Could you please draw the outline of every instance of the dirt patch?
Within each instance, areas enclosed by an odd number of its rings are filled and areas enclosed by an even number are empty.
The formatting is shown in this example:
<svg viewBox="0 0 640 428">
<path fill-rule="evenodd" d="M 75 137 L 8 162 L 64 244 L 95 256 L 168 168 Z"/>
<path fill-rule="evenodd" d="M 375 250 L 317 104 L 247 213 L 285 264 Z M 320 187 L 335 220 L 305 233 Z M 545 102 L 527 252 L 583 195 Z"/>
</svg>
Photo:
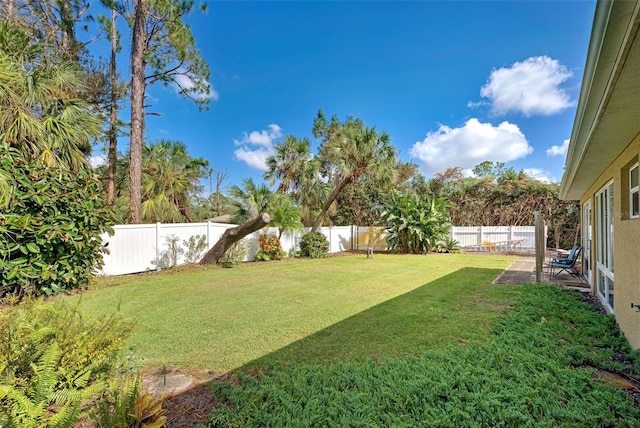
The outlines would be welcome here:
<svg viewBox="0 0 640 428">
<path fill-rule="evenodd" d="M 211 381 L 219 378 L 210 373 L 188 373 L 180 370 L 158 369 L 143 373 L 143 389 L 156 397 L 161 398 L 167 419 L 166 426 L 170 428 L 192 427 L 206 422 L 211 411 L 216 404 L 211 387 Z"/>
<path fill-rule="evenodd" d="M 192 427 L 206 422 L 210 414 L 216 403 L 212 392 L 210 383 L 206 382 L 195 386 L 177 395 L 166 398 L 163 402 L 163 405 L 167 419 L 166 424 L 167 428 L 171 428 Z"/>
</svg>

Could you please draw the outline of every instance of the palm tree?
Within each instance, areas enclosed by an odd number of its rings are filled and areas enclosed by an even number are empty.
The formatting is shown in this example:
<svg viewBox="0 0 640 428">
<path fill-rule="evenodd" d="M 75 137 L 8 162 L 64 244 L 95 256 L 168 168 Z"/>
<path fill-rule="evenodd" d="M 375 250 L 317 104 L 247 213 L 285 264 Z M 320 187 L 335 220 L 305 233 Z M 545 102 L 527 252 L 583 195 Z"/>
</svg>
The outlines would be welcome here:
<svg viewBox="0 0 640 428">
<path fill-rule="evenodd" d="M 345 186 L 367 175 L 383 181 L 393 180 L 395 172 L 392 166 L 396 164 L 396 151 L 391 144 L 389 135 L 385 132 L 378 133 L 374 127 L 370 128 L 365 126 L 361 120 L 349 117 L 343 124 L 334 116 L 329 124 L 321 110 L 314 121 L 313 133 L 316 138 L 322 137 L 323 141 L 320 150 L 323 172 L 333 184 L 334 188 L 322 207 L 312 227 L 315 232 L 322 224 L 327 212 Z"/>
<path fill-rule="evenodd" d="M 264 174 L 264 178 L 268 180 L 270 185 L 274 185 L 276 181 L 280 181 L 279 185 L 276 191 L 279 193 L 286 193 L 299 187 L 308 169 L 308 163 L 312 161 L 312 157 L 310 149 L 310 142 L 308 138 L 299 138 L 289 135 L 280 143 L 275 144 L 275 154 L 267 158 L 266 162 L 268 169 Z"/>
<path fill-rule="evenodd" d="M 101 133 L 101 121 L 86 102 L 78 98 L 83 86 L 82 73 L 75 64 L 65 62 L 55 63 L 47 59 L 44 47 L 33 43 L 23 31 L 4 20 L 0 25 L 0 128 L 0 141 L 16 148 L 28 159 L 41 158 L 48 164 L 77 169 L 89 166 L 86 156 L 91 152 L 91 140 Z"/>
<path fill-rule="evenodd" d="M 271 220 L 270 225 L 279 229 L 278 238 L 280 239 L 283 233 L 292 231 L 302 229 L 303 225 L 300 216 L 300 211 L 293 200 L 289 196 L 276 193 L 270 202 L 268 210 L 271 216 Z"/>
<path fill-rule="evenodd" d="M 180 141 L 160 140 L 154 144 L 143 144 L 142 187 L 142 211 L 143 219 L 150 221 L 192 221 L 189 205 L 189 196 L 197 191 L 199 180 L 206 175 L 207 161 L 201 158 L 192 158 L 188 153 L 186 145 Z"/>
<path fill-rule="evenodd" d="M 258 217 L 259 215 L 267 210 L 274 194 L 265 184 L 257 184 L 250 178 L 246 178 L 243 182 L 243 188 L 233 185 L 230 189 L 230 195 L 233 199 L 231 203 L 231 211 L 233 215 L 233 222 L 241 224 Z"/>
</svg>

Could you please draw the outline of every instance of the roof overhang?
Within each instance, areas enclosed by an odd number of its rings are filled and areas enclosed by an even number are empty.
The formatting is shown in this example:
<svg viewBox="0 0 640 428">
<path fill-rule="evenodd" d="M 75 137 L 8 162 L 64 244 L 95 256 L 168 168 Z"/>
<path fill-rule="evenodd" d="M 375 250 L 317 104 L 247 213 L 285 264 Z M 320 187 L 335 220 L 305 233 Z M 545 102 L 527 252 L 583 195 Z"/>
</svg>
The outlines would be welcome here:
<svg viewBox="0 0 640 428">
<path fill-rule="evenodd" d="M 597 2 L 582 85 L 571 135 L 560 191 L 560 198 L 567 200 L 579 200 L 594 182 L 605 170 L 624 150 L 640 132 L 640 34 L 638 30 L 640 5 L 639 1 L 617 0 Z"/>
</svg>

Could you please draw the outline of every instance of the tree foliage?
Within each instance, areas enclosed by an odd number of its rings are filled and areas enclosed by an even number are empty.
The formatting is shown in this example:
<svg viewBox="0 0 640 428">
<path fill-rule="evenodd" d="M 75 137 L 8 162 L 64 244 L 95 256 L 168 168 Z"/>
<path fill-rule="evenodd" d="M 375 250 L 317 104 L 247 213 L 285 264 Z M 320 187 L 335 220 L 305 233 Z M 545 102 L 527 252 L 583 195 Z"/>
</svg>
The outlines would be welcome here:
<svg viewBox="0 0 640 428">
<path fill-rule="evenodd" d="M 474 168 L 472 177 L 465 177 L 459 168 L 450 168 L 437 174 L 422 187 L 415 187 L 417 194 L 438 197 L 445 197 L 451 204 L 450 214 L 452 223 L 456 226 L 529 226 L 534 224 L 534 211 L 539 210 L 545 219 L 550 231 L 551 244 L 557 247 L 571 246 L 577 239 L 579 220 L 579 206 L 577 202 L 559 200 L 559 185 L 555 183 L 546 183 L 528 176 L 524 171 L 516 171 L 512 168 L 505 168 L 504 163 L 483 162 Z"/>
<path fill-rule="evenodd" d="M 40 158 L 50 165 L 58 165 L 78 169 L 88 165 L 85 157 L 91 150 L 91 140 L 99 135 L 101 128 L 101 120 L 86 101 L 79 97 L 84 87 L 83 75 L 79 67 L 73 62 L 53 62 L 50 58 L 51 53 L 46 48 L 46 40 L 39 42 L 35 41 L 19 27 L 7 21 L 0 21 L 0 94 L 0 141 L 16 148 L 28 158 Z"/>
<path fill-rule="evenodd" d="M 95 270 L 101 267 L 103 250 L 100 235 L 110 231 L 111 212 L 105 206 L 101 185 L 90 169 L 81 169 L 77 171 L 46 165 L 40 159 L 25 160 L 17 150 L 5 144 L 0 144 L 0 174 L 6 180 L 8 197 L 0 215 L 0 295 L 14 294 L 19 295 L 49 295 L 65 290 L 86 287 Z"/>
<path fill-rule="evenodd" d="M 384 131 L 378 133 L 374 127 L 367 127 L 362 120 L 350 116 L 342 123 L 335 115 L 328 121 L 321 109 L 314 120 L 313 131 L 314 136 L 322 140 L 319 150 L 318 158 L 321 166 L 320 172 L 325 177 L 332 187 L 332 191 L 327 198 L 313 224 L 312 230 L 317 230 L 323 223 L 328 210 L 345 187 L 366 177 L 370 177 L 377 181 L 387 182 L 394 181 L 397 150 L 391 143 L 389 135 Z"/>
</svg>

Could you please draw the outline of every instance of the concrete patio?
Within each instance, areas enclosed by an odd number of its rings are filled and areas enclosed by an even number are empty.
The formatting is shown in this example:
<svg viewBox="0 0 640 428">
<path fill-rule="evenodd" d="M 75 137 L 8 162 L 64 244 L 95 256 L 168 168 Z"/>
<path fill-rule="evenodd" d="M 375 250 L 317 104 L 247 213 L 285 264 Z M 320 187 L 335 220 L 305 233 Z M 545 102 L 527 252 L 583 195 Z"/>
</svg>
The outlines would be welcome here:
<svg viewBox="0 0 640 428">
<path fill-rule="evenodd" d="M 535 257 L 528 255 L 519 258 L 515 261 L 492 282 L 495 284 L 511 284 L 515 285 L 527 283 L 536 283 L 535 270 Z M 542 271 L 541 280 L 542 283 L 571 288 L 576 288 L 582 291 L 588 291 L 590 287 L 586 280 L 581 276 L 576 276 L 565 273 L 551 275 L 551 274 L 545 266 Z"/>
</svg>

